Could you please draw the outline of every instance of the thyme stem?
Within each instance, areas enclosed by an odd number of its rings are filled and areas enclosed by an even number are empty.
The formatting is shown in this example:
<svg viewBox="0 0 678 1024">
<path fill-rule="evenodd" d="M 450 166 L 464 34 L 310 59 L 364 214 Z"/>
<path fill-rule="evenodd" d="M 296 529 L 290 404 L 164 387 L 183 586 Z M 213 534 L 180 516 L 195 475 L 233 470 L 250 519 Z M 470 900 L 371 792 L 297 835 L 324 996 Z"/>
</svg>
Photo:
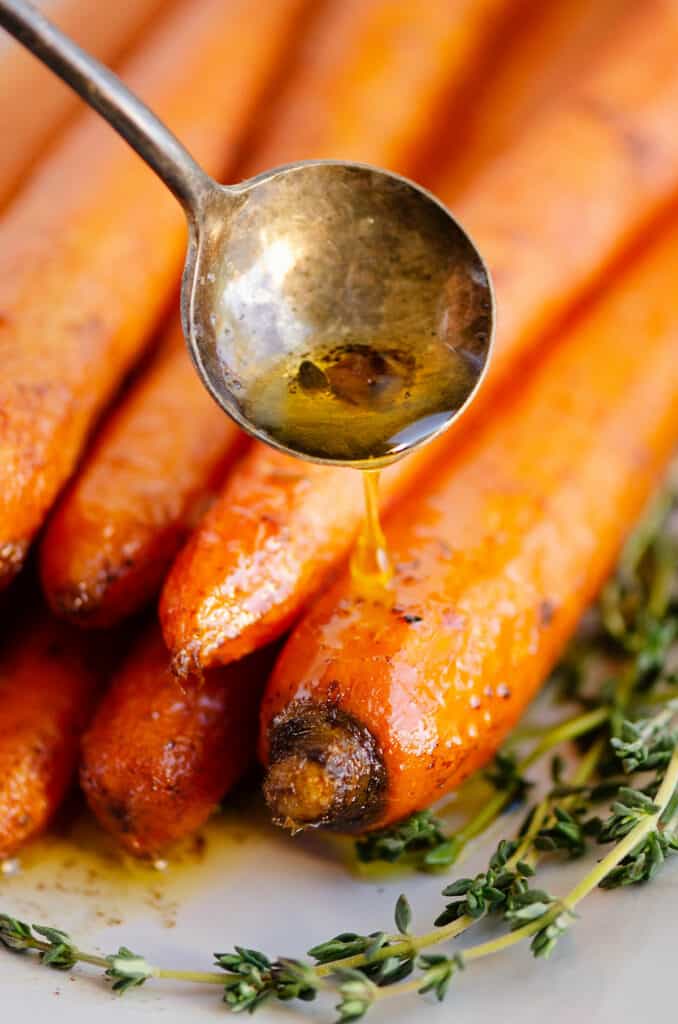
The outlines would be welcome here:
<svg viewBox="0 0 678 1024">
<path fill-rule="evenodd" d="M 550 728 L 528 754 L 516 766 L 517 773 L 521 774 L 532 766 L 546 754 L 564 742 L 578 738 L 598 728 L 610 718 L 611 710 L 605 706 L 572 717 Z M 495 794 L 473 818 L 455 834 L 455 840 L 458 850 L 457 858 L 470 841 L 486 830 L 498 816 L 514 795 L 516 787 L 511 787 Z"/>
<path fill-rule="evenodd" d="M 214 984 L 223 986 L 233 976 L 225 973 L 192 971 L 182 970 L 167 969 L 152 967 L 152 976 L 161 979 L 170 979 L 178 981 L 200 984 Z"/>
<path fill-rule="evenodd" d="M 540 917 L 515 930 L 496 938 L 469 948 L 463 952 L 463 960 L 465 964 L 497 954 L 535 935 L 565 911 L 571 912 L 628 855 L 635 849 L 650 832 L 657 828 L 660 819 L 672 798 L 678 784 L 678 746 L 674 751 L 656 798 L 657 810 L 651 815 L 645 816 L 566 896 Z M 397 996 L 418 991 L 421 987 L 421 979 L 416 978 L 411 981 L 378 990 L 378 998 Z M 420 949 L 444 940 L 432 932 L 416 939 L 416 948 Z"/>
</svg>

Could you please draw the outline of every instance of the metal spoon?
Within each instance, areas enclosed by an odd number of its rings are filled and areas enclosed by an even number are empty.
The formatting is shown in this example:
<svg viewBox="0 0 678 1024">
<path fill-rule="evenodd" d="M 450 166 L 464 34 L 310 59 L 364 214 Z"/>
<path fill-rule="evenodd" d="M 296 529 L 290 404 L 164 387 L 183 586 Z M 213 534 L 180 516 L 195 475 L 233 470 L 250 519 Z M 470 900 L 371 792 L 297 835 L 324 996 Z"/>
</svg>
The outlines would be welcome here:
<svg viewBox="0 0 678 1024">
<path fill-rule="evenodd" d="M 214 398 L 245 430 L 277 448 L 320 462 L 375 468 L 394 460 L 444 430 L 471 400 L 486 369 L 493 334 L 494 302 L 488 273 L 476 248 L 447 210 L 431 194 L 402 177 L 369 166 L 336 161 L 305 161 L 274 169 L 235 186 L 223 187 L 207 175 L 159 119 L 109 70 L 87 54 L 26 1 L 0 0 L 0 24 L 54 71 L 118 131 L 172 191 L 185 210 L 190 232 L 181 296 L 182 323 L 189 351 L 203 382 Z"/>
</svg>

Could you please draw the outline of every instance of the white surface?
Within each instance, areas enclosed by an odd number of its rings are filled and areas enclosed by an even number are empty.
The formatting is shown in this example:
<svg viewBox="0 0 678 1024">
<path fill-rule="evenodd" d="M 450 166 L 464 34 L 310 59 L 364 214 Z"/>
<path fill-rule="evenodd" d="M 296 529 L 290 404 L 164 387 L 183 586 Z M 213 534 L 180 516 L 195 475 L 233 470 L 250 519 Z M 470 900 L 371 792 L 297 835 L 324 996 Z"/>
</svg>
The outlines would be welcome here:
<svg viewBox="0 0 678 1024">
<path fill-rule="evenodd" d="M 0 910 L 69 931 L 82 948 L 110 953 L 123 943 L 158 965 L 209 970 L 212 951 L 228 951 L 235 942 L 275 954 L 302 955 L 311 945 L 341 931 L 392 930 L 392 909 L 399 892 L 406 891 L 415 910 L 415 930 L 425 930 L 445 901 L 439 892 L 449 879 L 445 876 L 400 875 L 374 879 L 355 878 L 323 842 L 291 840 L 232 815 L 213 822 L 206 831 L 207 845 L 203 859 L 159 872 L 106 868 L 102 855 L 82 857 L 72 842 L 52 839 L 29 850 L 19 875 L 0 879 Z M 391 1024 L 491 1024 L 498 1021 L 525 1024 L 569 1024 L 574 1021 L 614 1024 L 650 1020 L 650 1009 L 669 1006 L 675 958 L 674 910 L 678 893 L 678 855 L 648 887 L 595 893 L 582 904 L 582 915 L 548 961 L 534 961 L 526 946 L 474 964 L 455 978 L 444 1004 L 420 997 L 389 1001 L 371 1012 L 367 1020 Z M 65 973 L 44 969 L 29 957 L 0 952 L 0 1020 L 52 1021 L 76 1024 L 136 1022 L 154 1013 L 163 1022 L 210 1022 L 226 1014 L 218 989 L 154 981 L 119 998 L 110 993 L 103 979 L 84 967 Z M 253 1018 L 263 1024 L 335 1019 L 330 1003 L 320 1001 L 300 1008 L 277 1004 L 259 1011 Z M 577 863 L 550 868 L 545 885 L 561 895 L 585 867 Z M 453 874 L 469 874 L 482 868 L 493 841 L 486 838 Z M 78 840 L 82 851 L 92 845 L 90 826 Z M 512 819 L 504 819 L 492 839 L 506 833 Z M 467 938 L 476 942 L 485 934 L 481 924 Z"/>
</svg>

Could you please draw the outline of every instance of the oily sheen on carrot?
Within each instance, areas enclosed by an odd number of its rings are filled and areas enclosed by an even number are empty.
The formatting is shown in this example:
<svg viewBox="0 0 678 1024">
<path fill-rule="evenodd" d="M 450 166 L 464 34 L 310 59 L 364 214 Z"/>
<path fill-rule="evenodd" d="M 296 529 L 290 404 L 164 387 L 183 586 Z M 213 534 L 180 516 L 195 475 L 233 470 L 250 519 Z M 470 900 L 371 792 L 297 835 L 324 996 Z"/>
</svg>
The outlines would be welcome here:
<svg viewBox="0 0 678 1024">
<path fill-rule="evenodd" d="M 0 580 L 7 583 L 22 562 L 28 544 L 76 462 L 90 427 L 142 346 L 175 285 L 184 255 L 185 227 L 180 206 L 137 156 L 93 113 L 79 119 L 10 208 L 0 226 L 0 410 Z M 219 173 L 226 166 L 278 62 L 284 58 L 304 0 L 269 0 L 254 19 L 248 0 L 184 0 L 156 30 L 125 68 L 125 79 L 165 120 L 209 170 Z"/>
<path fill-rule="evenodd" d="M 678 271 L 678 228 L 674 226 L 547 355 L 475 439 L 387 519 L 386 532 L 396 571 L 393 587 L 382 602 L 363 600 L 345 577 L 318 602 L 287 642 L 267 689 L 262 710 L 262 754 L 270 767 L 264 789 L 275 820 L 290 827 L 323 826 L 356 830 L 391 823 L 430 804 L 491 758 L 553 664 L 580 617 L 611 570 L 620 547 L 678 440 L 678 317 L 672 284 Z"/>
<path fill-rule="evenodd" d="M 5 141 L 0 150 L 0 205 L 21 183 L 21 179 L 46 143 L 55 136 L 67 117 L 76 110 L 78 102 L 75 94 L 64 85 L 40 62 L 4 32 L 0 37 L 0 138 Z M 107 64 L 115 61 L 146 27 L 153 17 L 168 5 L 167 0 L 118 0 L 115 4 L 99 5 L 87 0 L 52 0 L 48 8 L 49 17 L 84 48 Z"/>
<path fill-rule="evenodd" d="M 100 659 L 94 659 L 91 648 L 73 628 L 44 615 L 32 619 L 13 632 L 12 639 L 0 653 L 0 860 L 13 854 L 20 845 L 43 830 L 52 818 L 72 780 L 78 761 L 80 737 L 92 712 L 102 674 Z"/>
<path fill-rule="evenodd" d="M 390 468 L 383 476 L 382 499 L 385 507 L 425 473 L 440 452 L 453 451 L 483 416 L 501 383 L 511 383 L 511 371 L 553 327 L 554 321 L 585 294 L 678 191 L 678 136 L 672 129 L 678 102 L 678 6 L 665 0 L 654 0 L 635 9 L 611 31 L 604 50 L 563 100 L 534 119 L 511 147 L 482 172 L 453 208 L 474 236 L 494 275 L 499 313 L 497 341 L 490 373 L 470 414 L 435 447 L 429 446 Z M 357 473 L 304 464 L 256 445 L 227 481 L 220 496 L 172 566 L 161 598 L 161 622 L 179 673 L 230 661 L 279 636 L 296 618 L 350 548 L 363 511 L 362 484 Z M 443 179 L 437 188 L 444 199 L 448 189 Z"/>
<path fill-rule="evenodd" d="M 117 673 L 83 741 L 81 783 L 89 804 L 103 826 L 134 855 L 154 856 L 175 841 L 201 827 L 222 796 L 246 771 L 254 759 L 259 701 L 273 659 L 270 651 L 264 650 L 233 666 L 206 673 L 201 684 L 180 689 L 170 669 L 169 658 L 158 626 L 144 634 Z"/>
<path fill-rule="evenodd" d="M 241 451 L 246 437 L 206 393 L 190 361 L 178 320 L 150 365 L 106 422 L 84 464 L 51 517 L 41 548 L 42 586 L 54 612 L 83 626 L 109 626 L 138 609 L 155 594 L 170 562 L 222 478 L 228 464 Z"/>
<path fill-rule="evenodd" d="M 162 574 L 185 537 L 188 519 L 215 484 L 215 469 L 224 467 L 219 448 L 230 455 L 239 435 L 200 389 L 188 358 L 179 354 L 151 366 L 122 402 L 55 513 L 43 543 L 41 557 L 43 586 L 54 611 L 82 625 L 109 625 L 142 605 L 160 584 Z M 520 0 L 488 0 L 471 4 L 466 0 L 436 0 L 428 6 L 426 19 L 396 0 L 353 0 L 328 4 L 314 21 L 295 64 L 261 129 L 262 137 L 247 161 L 246 175 L 302 157 L 330 157 L 345 154 L 408 172 L 444 94 L 466 77 L 469 66 L 485 47 L 487 34 Z M 395 44 L 406 37 L 407 46 Z M 463 16 L 464 32 L 458 31 Z"/>
</svg>

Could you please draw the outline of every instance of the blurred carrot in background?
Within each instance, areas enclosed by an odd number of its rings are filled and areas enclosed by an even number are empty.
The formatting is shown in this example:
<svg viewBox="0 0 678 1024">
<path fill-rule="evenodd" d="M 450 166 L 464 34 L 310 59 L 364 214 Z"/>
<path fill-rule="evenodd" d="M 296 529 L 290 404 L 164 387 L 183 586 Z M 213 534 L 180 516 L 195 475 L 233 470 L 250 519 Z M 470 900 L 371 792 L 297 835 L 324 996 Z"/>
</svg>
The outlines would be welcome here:
<svg viewBox="0 0 678 1024">
<path fill-rule="evenodd" d="M 489 376 L 480 397 L 459 427 L 435 446 L 428 446 L 387 470 L 383 479 L 383 502 L 388 504 L 429 467 L 440 450 L 453 451 L 487 411 L 497 385 L 523 386 L 524 371 L 514 385 L 511 375 L 516 366 L 603 275 L 678 191 L 678 136 L 673 130 L 678 101 L 678 7 L 669 0 L 649 0 L 641 9 L 635 6 L 611 31 L 600 54 L 564 98 L 532 121 L 512 146 L 480 173 L 454 208 L 474 236 L 494 276 L 500 310 L 497 343 Z M 350 547 L 363 512 L 362 483 L 356 473 L 303 463 L 256 444 L 228 479 L 222 493 L 171 568 L 160 603 L 164 635 L 180 673 L 231 661 L 280 635 L 294 621 Z M 441 179 L 436 188 L 445 200 L 449 186 Z"/>
<path fill-rule="evenodd" d="M 80 118 L 41 166 L 0 223 L 0 359 L 3 369 L 0 391 L 0 581 L 7 584 L 22 563 L 28 544 L 78 459 L 90 427 L 146 341 L 175 284 L 184 257 L 185 229 L 183 214 L 175 200 L 132 151 L 92 112 Z M 179 5 L 126 66 L 125 78 L 174 130 L 210 172 L 220 173 L 232 159 L 259 101 L 288 52 L 305 0 L 269 0 L 254 18 L 247 0 L 203 0 Z"/>
<path fill-rule="evenodd" d="M 46 144 L 55 137 L 65 121 L 79 106 L 77 96 L 64 85 L 41 63 L 3 32 L 0 36 L 0 138 L 4 141 L 0 151 L 0 205 L 5 202 Z M 114 63 L 161 9 L 169 6 L 169 0 L 118 0 L 113 4 L 98 5 L 90 0 L 53 0 L 47 6 L 47 13 L 54 22 L 82 46 L 105 63 Z"/>
<path fill-rule="evenodd" d="M 323 825 L 357 830 L 390 823 L 432 803 L 491 758 L 547 674 L 585 610 L 612 569 L 619 550 L 678 440 L 678 316 L 673 287 L 678 271 L 678 226 L 673 228 L 620 277 L 597 305 L 571 328 L 495 412 L 485 427 L 387 520 L 386 531 L 395 569 L 393 588 L 384 602 L 363 600 L 346 576 L 314 606 L 287 643 L 268 687 L 262 711 L 262 751 L 271 766 L 265 788 L 275 819 L 290 827 Z"/>
<path fill-rule="evenodd" d="M 157 625 L 142 636 L 114 679 L 84 740 L 81 783 L 90 806 L 101 823 L 131 854 L 152 856 L 202 825 L 223 795 L 247 770 L 254 760 L 259 701 L 273 661 L 272 651 L 264 650 L 234 665 L 207 673 L 201 683 L 180 690 L 169 668 L 169 660 Z"/>
<path fill-rule="evenodd" d="M 512 27 L 507 43 L 498 54 L 492 68 L 478 82 L 445 177 L 450 197 L 471 184 L 479 168 L 512 143 L 530 119 L 576 84 L 578 75 L 584 74 L 620 21 L 630 12 L 633 0 L 553 0 L 549 4 L 532 4 Z"/>
<path fill-rule="evenodd" d="M 465 92 L 469 80 L 487 68 L 487 60 L 502 32 L 527 5 L 528 0 L 428 0 L 425 9 L 395 0 L 341 0 L 330 6 L 306 37 L 299 52 L 297 70 L 284 86 L 284 116 L 273 108 L 260 124 L 261 141 L 252 158 L 245 160 L 244 176 L 277 164 L 283 151 L 292 153 L 288 159 L 331 158 L 374 163 L 376 151 L 380 165 L 394 170 L 417 158 L 419 147 L 437 132 L 445 106 Z"/>
<path fill-rule="evenodd" d="M 55 513 L 41 548 L 43 586 L 54 611 L 84 625 L 109 625 L 142 605 L 153 593 L 184 538 L 200 502 L 208 499 L 226 457 L 237 446 L 238 432 L 204 392 L 188 357 L 177 351 L 170 357 L 160 356 L 123 399 Z M 409 172 L 444 97 L 463 89 L 476 64 L 482 64 L 494 28 L 523 5 L 522 0 L 454 0 L 435 0 L 423 18 L 410 6 L 391 0 L 338 0 L 321 11 L 301 45 L 302 54 L 259 127 L 260 141 L 246 160 L 246 175 L 300 158 L 347 156 Z"/>
</svg>

